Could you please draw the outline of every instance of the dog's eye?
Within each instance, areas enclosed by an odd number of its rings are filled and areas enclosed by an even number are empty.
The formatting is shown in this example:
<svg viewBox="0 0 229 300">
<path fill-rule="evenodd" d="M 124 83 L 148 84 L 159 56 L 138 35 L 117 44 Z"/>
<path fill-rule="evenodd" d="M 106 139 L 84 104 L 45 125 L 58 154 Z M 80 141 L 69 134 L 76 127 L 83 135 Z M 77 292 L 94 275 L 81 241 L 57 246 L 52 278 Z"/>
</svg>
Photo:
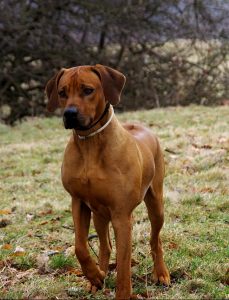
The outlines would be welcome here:
<svg viewBox="0 0 229 300">
<path fill-rule="evenodd" d="M 67 98 L 67 96 L 64 90 L 62 90 L 58 92 L 59 96 L 62 98 Z"/>
<path fill-rule="evenodd" d="M 84 88 L 83 91 L 84 95 L 89 95 L 95 90 L 92 88 Z"/>
</svg>

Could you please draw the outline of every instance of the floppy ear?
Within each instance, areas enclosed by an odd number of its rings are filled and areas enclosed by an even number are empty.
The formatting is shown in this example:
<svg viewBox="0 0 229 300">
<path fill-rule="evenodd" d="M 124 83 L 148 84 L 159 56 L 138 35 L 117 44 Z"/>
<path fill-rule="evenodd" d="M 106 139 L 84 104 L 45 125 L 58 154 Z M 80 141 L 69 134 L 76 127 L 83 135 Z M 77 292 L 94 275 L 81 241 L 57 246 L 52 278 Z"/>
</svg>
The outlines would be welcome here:
<svg viewBox="0 0 229 300">
<path fill-rule="evenodd" d="M 122 90 L 124 86 L 126 79 L 124 75 L 120 72 L 109 67 L 98 64 L 96 64 L 92 69 L 99 77 L 100 78 L 103 89 L 104 94 L 106 101 L 110 102 L 113 106 L 119 103 Z"/>
<path fill-rule="evenodd" d="M 45 89 L 48 99 L 47 108 L 49 112 L 53 112 L 54 111 L 58 108 L 59 104 L 58 99 L 58 92 L 57 90 L 59 81 L 64 72 L 65 69 L 62 69 L 52 77 L 47 83 Z"/>
</svg>

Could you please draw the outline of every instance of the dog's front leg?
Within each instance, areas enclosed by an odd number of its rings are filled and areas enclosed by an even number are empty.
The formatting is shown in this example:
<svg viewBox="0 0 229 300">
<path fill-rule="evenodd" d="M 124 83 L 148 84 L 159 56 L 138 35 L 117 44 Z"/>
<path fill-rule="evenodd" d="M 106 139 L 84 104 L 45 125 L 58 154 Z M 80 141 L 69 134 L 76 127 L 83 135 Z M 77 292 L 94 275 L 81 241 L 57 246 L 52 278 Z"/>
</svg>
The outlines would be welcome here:
<svg viewBox="0 0 229 300">
<path fill-rule="evenodd" d="M 103 270 L 107 275 L 109 264 L 109 260 L 111 252 L 111 244 L 109 232 L 109 219 L 104 218 L 95 214 L 93 214 L 94 225 L 99 238 L 100 243 L 99 258 L 99 265 L 101 270 Z"/>
<path fill-rule="evenodd" d="M 98 288 L 102 288 L 105 275 L 104 272 L 99 269 L 95 262 L 90 255 L 90 253 L 87 246 L 87 242 L 91 215 L 91 211 L 83 202 L 76 198 L 72 198 L 72 212 L 75 230 L 75 252 L 78 259 L 81 265 L 82 270 L 85 276 L 88 278 L 92 285 Z"/>
<path fill-rule="evenodd" d="M 130 299 L 132 291 L 131 282 L 131 244 L 132 240 L 131 236 L 132 230 L 132 215 L 126 215 L 122 216 L 119 214 L 115 214 L 112 219 L 112 223 L 114 230 L 116 243 L 116 247 L 117 257 L 116 256 L 117 264 L 117 271 L 116 294 L 116 299 Z"/>
</svg>

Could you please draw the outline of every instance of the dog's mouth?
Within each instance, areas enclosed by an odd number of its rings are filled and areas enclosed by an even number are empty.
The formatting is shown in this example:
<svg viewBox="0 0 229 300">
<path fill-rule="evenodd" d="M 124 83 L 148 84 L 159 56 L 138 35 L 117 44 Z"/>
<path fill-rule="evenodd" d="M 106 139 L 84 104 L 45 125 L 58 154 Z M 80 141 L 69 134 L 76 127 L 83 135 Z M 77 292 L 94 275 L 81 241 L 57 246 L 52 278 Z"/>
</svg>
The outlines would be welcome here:
<svg viewBox="0 0 229 300">
<path fill-rule="evenodd" d="M 88 118 L 86 119 L 80 115 L 68 117 L 67 118 L 64 114 L 63 119 L 63 121 L 65 129 L 72 129 L 84 131 L 89 129 L 93 121 L 91 118 Z"/>
<path fill-rule="evenodd" d="M 70 107 L 64 111 L 63 118 L 64 125 L 66 129 L 73 129 L 81 131 L 85 131 L 90 129 L 96 125 L 99 121 L 103 119 L 104 116 L 108 113 L 110 105 L 111 104 L 107 103 L 105 108 L 99 119 L 98 119 L 95 123 L 93 118 L 89 116 L 85 116 L 83 115 L 78 111 L 76 107 Z"/>
</svg>

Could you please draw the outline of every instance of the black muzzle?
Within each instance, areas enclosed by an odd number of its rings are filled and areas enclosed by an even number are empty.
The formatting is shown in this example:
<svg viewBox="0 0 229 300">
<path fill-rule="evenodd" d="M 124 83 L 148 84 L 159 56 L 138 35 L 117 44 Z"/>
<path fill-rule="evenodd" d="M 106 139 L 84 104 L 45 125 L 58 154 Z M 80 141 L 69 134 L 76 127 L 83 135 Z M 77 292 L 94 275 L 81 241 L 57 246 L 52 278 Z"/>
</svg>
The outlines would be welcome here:
<svg viewBox="0 0 229 300">
<path fill-rule="evenodd" d="M 68 108 L 64 111 L 63 118 L 64 125 L 66 129 L 72 129 L 76 127 L 77 127 L 78 121 L 78 111 L 76 107 L 70 107 Z"/>
</svg>

